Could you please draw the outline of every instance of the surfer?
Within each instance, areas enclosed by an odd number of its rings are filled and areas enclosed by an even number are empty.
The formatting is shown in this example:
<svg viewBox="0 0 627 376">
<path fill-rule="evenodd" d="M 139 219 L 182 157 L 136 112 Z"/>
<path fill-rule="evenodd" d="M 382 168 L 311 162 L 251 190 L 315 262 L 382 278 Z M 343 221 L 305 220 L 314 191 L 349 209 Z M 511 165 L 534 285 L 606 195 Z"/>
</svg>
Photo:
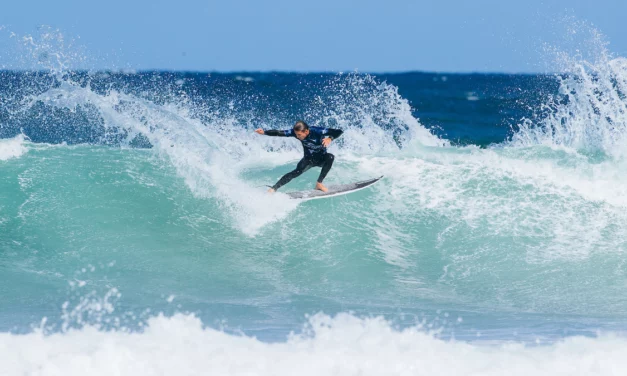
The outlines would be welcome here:
<svg viewBox="0 0 627 376">
<path fill-rule="evenodd" d="M 299 176 L 312 167 L 322 167 L 315 189 L 325 192 L 328 190 L 322 183 L 333 164 L 334 160 L 334 155 L 327 152 L 327 147 L 331 144 L 332 140 L 338 138 L 344 131 L 336 129 L 317 127 L 310 127 L 303 121 L 297 121 L 291 130 L 264 130 L 260 128 L 255 130 L 256 133 L 269 136 L 290 137 L 295 137 L 301 141 L 304 151 L 304 156 L 297 164 L 296 169 L 286 174 L 273 186 L 267 191 L 272 193 L 293 179 Z"/>
</svg>

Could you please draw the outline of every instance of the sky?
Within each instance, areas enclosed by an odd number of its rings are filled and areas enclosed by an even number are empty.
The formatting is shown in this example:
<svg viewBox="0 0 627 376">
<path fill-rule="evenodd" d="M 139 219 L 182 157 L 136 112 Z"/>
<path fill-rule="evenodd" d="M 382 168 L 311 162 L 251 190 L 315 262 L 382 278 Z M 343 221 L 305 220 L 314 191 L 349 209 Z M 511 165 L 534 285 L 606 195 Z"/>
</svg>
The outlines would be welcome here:
<svg viewBox="0 0 627 376">
<path fill-rule="evenodd" d="M 6 1 L 0 14 L 0 68 L 28 69 L 32 63 L 16 45 L 26 36 L 36 37 L 44 25 L 59 32 L 71 55 L 80 55 L 81 59 L 67 59 L 72 68 L 196 71 L 348 71 L 375 72 L 422 71 L 453 72 L 543 72 L 551 69 L 545 46 L 573 47 L 573 38 L 585 39 L 585 33 L 571 30 L 574 23 L 592 24 L 609 42 L 609 48 L 616 56 L 627 56 L 627 34 L 624 26 L 627 15 L 627 0 L 472 0 L 378 0 L 311 0 L 307 1 L 291 0 L 190 0 L 162 1 L 113 0 L 88 2 L 75 0 L 35 1 Z"/>
</svg>

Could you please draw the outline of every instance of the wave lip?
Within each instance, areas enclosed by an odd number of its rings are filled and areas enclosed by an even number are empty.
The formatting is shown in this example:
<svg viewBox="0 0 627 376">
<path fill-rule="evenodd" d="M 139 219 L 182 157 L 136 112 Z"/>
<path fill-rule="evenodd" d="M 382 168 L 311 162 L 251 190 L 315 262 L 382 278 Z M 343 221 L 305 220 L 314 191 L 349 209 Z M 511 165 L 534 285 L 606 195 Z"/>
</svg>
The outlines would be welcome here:
<svg viewBox="0 0 627 376">
<path fill-rule="evenodd" d="M 626 156 L 624 151 L 627 144 L 627 58 L 616 56 L 608 50 L 608 43 L 602 34 L 592 26 L 576 23 L 574 31 L 586 35 L 585 43 L 573 52 L 568 52 L 557 48 L 553 48 L 560 71 L 555 77 L 559 86 L 558 92 L 549 96 L 548 101 L 539 108 L 535 117 L 531 119 L 523 119 L 518 131 L 512 136 L 513 146 L 527 146 L 542 145 L 572 149 L 587 154 L 601 153 L 616 159 L 622 159 Z"/>
<path fill-rule="evenodd" d="M 284 343 L 264 343 L 252 337 L 228 334 L 222 331 L 202 327 L 201 321 L 192 315 L 177 314 L 171 317 L 157 316 L 150 319 L 144 332 L 101 331 L 91 327 L 45 336 L 40 331 L 24 335 L 0 334 L 0 352 L 7 357 L 0 364 L 0 373 L 7 376 L 31 374 L 44 375 L 162 375 L 166 374 L 189 375 L 213 374 L 226 375 L 293 375 L 297 370 L 300 375 L 503 375 L 616 375 L 627 366 L 624 355 L 627 350 L 627 340 L 612 335 L 597 338 L 571 337 L 551 345 L 527 346 L 515 343 L 480 344 L 440 340 L 416 327 L 398 331 L 382 318 L 361 319 L 349 314 L 340 314 L 335 317 L 318 314 L 310 318 L 304 334 L 290 336 Z"/>
<path fill-rule="evenodd" d="M 8 159 L 20 157 L 28 151 L 27 147 L 25 145 L 25 139 L 24 135 L 19 135 L 10 139 L 0 139 L 0 161 L 8 160 Z"/>
</svg>

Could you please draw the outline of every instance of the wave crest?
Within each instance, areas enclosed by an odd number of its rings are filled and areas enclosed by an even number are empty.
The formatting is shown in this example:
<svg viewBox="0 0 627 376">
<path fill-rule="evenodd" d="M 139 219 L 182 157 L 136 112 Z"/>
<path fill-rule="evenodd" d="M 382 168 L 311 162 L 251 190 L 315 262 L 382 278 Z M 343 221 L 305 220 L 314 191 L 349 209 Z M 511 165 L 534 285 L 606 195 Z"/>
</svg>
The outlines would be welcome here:
<svg viewBox="0 0 627 376">
<path fill-rule="evenodd" d="M 417 327 L 398 330 L 381 318 L 361 319 L 346 313 L 331 317 L 321 314 L 311 317 L 303 334 L 293 334 L 285 342 L 265 343 L 251 337 L 230 334 L 210 328 L 203 328 L 201 321 L 192 315 L 177 314 L 169 318 L 161 315 L 149 319 L 148 325 L 142 333 L 121 331 L 100 331 L 92 326 L 46 336 L 39 332 L 24 335 L 0 334 L 0 349 L 8 361 L 0 363 L 0 373 L 7 376 L 37 373 L 39 375 L 161 375 L 166 374 L 189 375 L 210 374 L 231 375 L 365 375 L 397 375 L 418 374 L 441 375 L 554 375 L 558 374 L 579 375 L 618 375 L 617 370 L 626 368 L 624 354 L 627 350 L 627 341 L 621 337 L 605 336 L 597 338 L 572 337 L 551 345 L 527 346 L 519 343 L 483 344 L 441 340 Z"/>
</svg>

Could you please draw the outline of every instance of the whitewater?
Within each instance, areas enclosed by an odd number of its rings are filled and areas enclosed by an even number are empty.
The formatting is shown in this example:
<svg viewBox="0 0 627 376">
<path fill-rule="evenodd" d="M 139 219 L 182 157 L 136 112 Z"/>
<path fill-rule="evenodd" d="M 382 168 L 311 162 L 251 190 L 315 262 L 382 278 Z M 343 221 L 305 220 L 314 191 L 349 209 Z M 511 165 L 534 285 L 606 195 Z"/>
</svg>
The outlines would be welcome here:
<svg viewBox="0 0 627 376">
<path fill-rule="evenodd" d="M 546 75 L 344 74 L 72 71 L 72 54 L 53 31 L 19 40 L 40 69 L 0 70 L 0 375 L 157 375 L 172 374 L 275 375 L 280 374 L 411 375 L 619 375 L 625 368 L 627 313 L 626 285 L 627 208 L 627 59 L 610 53 L 600 34 L 592 32 L 593 50 L 587 58 L 558 51 L 560 72 Z M 337 198 L 299 202 L 279 193 L 269 196 L 264 188 L 292 169 L 303 153 L 296 140 L 259 136 L 253 129 L 288 129 L 297 119 L 345 131 L 329 148 L 337 159 L 325 183 L 338 184 L 384 175 L 384 179 L 369 189 Z M 281 190 L 309 189 L 319 172 L 311 170 Z"/>
</svg>

